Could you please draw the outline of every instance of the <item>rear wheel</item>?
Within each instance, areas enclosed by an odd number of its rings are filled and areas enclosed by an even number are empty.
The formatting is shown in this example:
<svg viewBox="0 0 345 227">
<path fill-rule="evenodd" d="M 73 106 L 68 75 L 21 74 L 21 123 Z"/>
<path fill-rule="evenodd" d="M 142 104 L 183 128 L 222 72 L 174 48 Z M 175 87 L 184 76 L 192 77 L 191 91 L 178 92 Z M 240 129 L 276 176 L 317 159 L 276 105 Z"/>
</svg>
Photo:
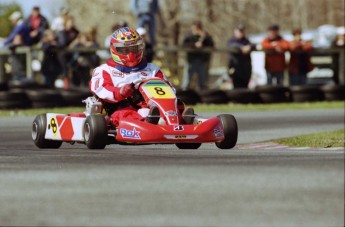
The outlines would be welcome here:
<svg viewBox="0 0 345 227">
<path fill-rule="evenodd" d="M 62 143 L 62 141 L 49 140 L 45 139 L 45 135 L 47 126 L 47 123 L 46 114 L 37 115 L 33 122 L 32 127 L 32 138 L 34 142 L 37 147 L 42 149 L 45 148 L 52 149 L 56 149 L 60 147 Z"/>
<path fill-rule="evenodd" d="M 218 117 L 220 120 L 223 127 L 224 135 L 224 140 L 219 142 L 217 142 L 215 143 L 218 148 L 223 149 L 230 149 L 234 147 L 236 145 L 238 136 L 238 129 L 237 122 L 234 116 L 232 115 L 226 114 L 222 114 L 224 115 L 219 115 Z"/>
<path fill-rule="evenodd" d="M 108 136 L 108 132 L 107 128 L 106 121 L 103 115 L 91 115 L 86 118 L 84 126 L 84 135 L 85 143 L 89 149 L 104 149 L 107 143 Z"/>
<path fill-rule="evenodd" d="M 176 143 L 176 146 L 180 149 L 198 149 L 201 145 L 201 143 Z"/>
</svg>

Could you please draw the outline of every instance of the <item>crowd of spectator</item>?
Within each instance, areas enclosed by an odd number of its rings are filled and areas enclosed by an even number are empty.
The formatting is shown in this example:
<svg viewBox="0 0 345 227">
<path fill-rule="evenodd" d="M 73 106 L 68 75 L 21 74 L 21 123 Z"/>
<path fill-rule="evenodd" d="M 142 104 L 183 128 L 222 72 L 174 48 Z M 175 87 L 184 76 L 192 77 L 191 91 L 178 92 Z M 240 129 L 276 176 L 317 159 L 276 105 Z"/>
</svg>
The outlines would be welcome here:
<svg viewBox="0 0 345 227">
<path fill-rule="evenodd" d="M 87 86 L 91 70 L 100 64 L 100 57 L 93 51 L 83 52 L 79 48 L 91 48 L 95 49 L 101 47 L 97 40 L 97 28 L 91 27 L 82 32 L 77 28 L 74 18 L 69 12 L 67 8 L 62 8 L 59 16 L 53 19 L 51 25 L 40 12 L 40 7 L 33 7 L 32 11 L 28 18 L 24 19 L 19 11 L 12 13 L 9 19 L 15 26 L 3 45 L 11 49 L 11 59 L 13 79 L 25 78 L 25 58 L 21 55 L 16 54 L 15 49 L 19 46 L 33 46 L 41 47 L 44 53 L 41 66 L 42 82 L 48 87 L 54 87 L 54 81 L 61 75 L 65 82 L 65 87 L 76 86 Z M 302 29 L 296 29 L 292 30 L 293 40 L 287 41 L 281 36 L 279 25 L 273 24 L 268 27 L 266 36 L 259 45 L 265 52 L 265 67 L 267 78 L 267 84 L 283 85 L 284 79 L 284 71 L 288 71 L 290 85 L 303 85 L 307 83 L 307 73 L 313 69 L 310 54 L 313 48 L 312 43 L 302 39 Z M 194 74 L 196 74 L 196 80 L 199 90 L 207 89 L 207 81 L 212 49 L 215 45 L 212 37 L 203 27 L 202 22 L 198 20 L 193 22 L 188 33 L 183 39 L 182 46 L 188 48 L 181 86 L 183 90 L 189 89 Z M 252 74 L 252 67 L 251 52 L 257 49 L 257 45 L 252 44 L 246 35 L 246 27 L 242 24 L 237 24 L 233 29 L 233 34 L 226 43 L 226 47 L 231 49 L 228 58 L 228 72 L 235 88 L 247 88 Z M 146 43 L 144 55 L 148 62 L 152 62 L 155 55 L 154 49 L 156 42 L 155 35 L 155 16 L 159 11 L 158 0 L 131 0 L 130 5 L 133 13 L 137 18 L 137 30 Z M 335 46 L 344 46 L 345 31 L 340 31 L 334 43 Z M 112 26 L 109 34 L 113 33 L 116 29 L 129 26 L 126 21 L 121 20 Z M 108 35 L 104 42 L 104 47 L 109 47 L 111 35 Z M 285 52 L 290 52 L 290 60 L 286 64 Z M 56 51 L 60 49 L 71 49 L 75 51 Z"/>
</svg>

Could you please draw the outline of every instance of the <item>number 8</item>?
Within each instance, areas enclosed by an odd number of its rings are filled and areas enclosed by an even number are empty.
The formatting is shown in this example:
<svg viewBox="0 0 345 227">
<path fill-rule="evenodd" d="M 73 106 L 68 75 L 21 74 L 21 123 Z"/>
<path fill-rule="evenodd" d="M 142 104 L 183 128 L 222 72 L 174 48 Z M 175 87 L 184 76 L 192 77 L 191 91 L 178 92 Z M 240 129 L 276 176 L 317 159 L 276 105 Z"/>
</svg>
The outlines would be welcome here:
<svg viewBox="0 0 345 227">
<path fill-rule="evenodd" d="M 164 95 L 167 93 L 160 87 L 156 87 L 154 88 L 157 94 L 160 95 Z"/>
</svg>

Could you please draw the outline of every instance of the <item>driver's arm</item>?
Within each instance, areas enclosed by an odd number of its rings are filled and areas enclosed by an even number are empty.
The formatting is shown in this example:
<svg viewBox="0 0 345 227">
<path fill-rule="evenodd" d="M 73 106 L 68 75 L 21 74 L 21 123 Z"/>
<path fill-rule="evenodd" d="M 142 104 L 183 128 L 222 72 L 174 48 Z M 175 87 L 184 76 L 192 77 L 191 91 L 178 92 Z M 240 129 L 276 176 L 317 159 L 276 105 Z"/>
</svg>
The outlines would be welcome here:
<svg viewBox="0 0 345 227">
<path fill-rule="evenodd" d="M 91 80 L 89 86 L 90 90 L 101 99 L 107 102 L 114 103 L 122 100 L 126 98 L 122 95 L 121 94 L 121 87 L 115 87 L 108 72 L 107 72 L 99 67 L 93 71 Z"/>
</svg>

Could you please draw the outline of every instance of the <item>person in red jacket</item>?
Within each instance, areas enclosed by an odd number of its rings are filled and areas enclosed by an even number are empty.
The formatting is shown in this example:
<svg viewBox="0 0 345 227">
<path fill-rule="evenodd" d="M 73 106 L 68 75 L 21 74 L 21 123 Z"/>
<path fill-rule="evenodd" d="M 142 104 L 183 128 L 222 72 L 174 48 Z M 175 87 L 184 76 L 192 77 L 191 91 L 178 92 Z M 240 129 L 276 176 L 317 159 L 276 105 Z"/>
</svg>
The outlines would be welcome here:
<svg viewBox="0 0 345 227">
<path fill-rule="evenodd" d="M 262 42 L 262 47 L 265 52 L 266 50 L 265 59 L 265 67 L 267 74 L 267 84 L 273 84 L 273 80 L 275 79 L 277 85 L 282 85 L 284 78 L 284 72 L 286 65 L 285 60 L 285 56 L 284 52 L 289 49 L 289 43 L 280 36 L 279 29 L 279 25 L 272 25 L 268 27 L 268 35 Z"/>
<path fill-rule="evenodd" d="M 289 47 L 291 54 L 290 61 L 288 66 L 289 76 L 289 85 L 305 85 L 307 81 L 307 73 L 314 69 L 310 59 L 310 53 L 313 48 L 311 42 L 305 41 L 301 39 L 302 29 L 296 29 L 292 31 L 294 39 L 289 43 Z"/>
</svg>

